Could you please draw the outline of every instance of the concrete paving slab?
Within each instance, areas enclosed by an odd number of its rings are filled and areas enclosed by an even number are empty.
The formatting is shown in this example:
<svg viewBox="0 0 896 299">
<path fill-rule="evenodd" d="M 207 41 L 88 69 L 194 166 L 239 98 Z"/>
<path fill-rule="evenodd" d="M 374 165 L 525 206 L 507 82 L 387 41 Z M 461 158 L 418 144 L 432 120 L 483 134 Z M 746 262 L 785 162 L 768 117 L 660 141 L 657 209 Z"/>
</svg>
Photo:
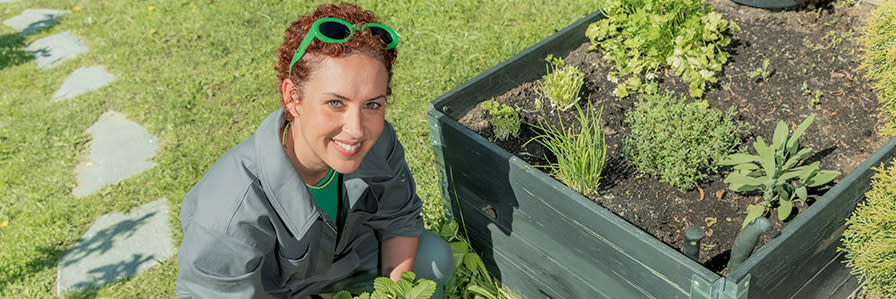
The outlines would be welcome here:
<svg viewBox="0 0 896 299">
<path fill-rule="evenodd" d="M 72 98 L 90 91 L 98 89 L 107 85 L 114 80 L 115 76 L 107 72 L 104 66 L 92 66 L 90 67 L 81 67 L 68 76 L 57 91 L 53 95 L 53 101 L 59 101 Z"/>
<path fill-rule="evenodd" d="M 2 22 L 7 26 L 11 27 L 23 35 L 36 31 L 54 24 L 57 18 L 68 13 L 68 11 L 47 9 L 26 9 L 19 15 L 8 19 Z"/>
<path fill-rule="evenodd" d="M 71 250 L 66 253 L 58 263 L 57 294 L 61 295 L 67 292 L 74 291 L 90 286 L 100 286 L 119 278 L 125 278 L 141 273 L 172 256 L 176 251 L 172 240 L 168 214 L 169 210 L 166 199 L 162 198 L 144 205 L 126 214 L 116 212 L 100 216 Z"/>
<path fill-rule="evenodd" d="M 149 134 L 147 130 L 138 124 L 127 119 L 125 115 L 111 110 L 102 115 L 97 122 L 86 131 L 92 135 L 89 154 L 86 161 L 80 163 L 75 170 L 78 184 L 73 190 L 73 195 L 77 198 L 83 197 L 92 193 L 104 186 L 118 182 L 132 175 L 137 174 L 156 165 L 150 159 L 155 156 L 158 146 L 157 138 Z"/>
<path fill-rule="evenodd" d="M 26 52 L 32 53 L 37 63 L 38 68 L 42 69 L 54 67 L 66 60 L 75 57 L 77 54 L 88 51 L 88 47 L 81 44 L 81 40 L 77 37 L 73 35 L 68 31 L 64 31 L 35 41 L 25 48 Z"/>
</svg>

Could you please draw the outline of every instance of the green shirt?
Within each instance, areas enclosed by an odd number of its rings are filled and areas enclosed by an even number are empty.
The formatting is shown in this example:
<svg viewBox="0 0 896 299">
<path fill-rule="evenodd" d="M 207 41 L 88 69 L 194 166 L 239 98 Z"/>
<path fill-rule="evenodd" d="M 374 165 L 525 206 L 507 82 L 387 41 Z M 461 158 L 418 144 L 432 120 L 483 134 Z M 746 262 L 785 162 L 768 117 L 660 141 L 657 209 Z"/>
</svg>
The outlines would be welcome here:
<svg viewBox="0 0 896 299">
<path fill-rule="evenodd" d="M 323 179 L 315 185 L 306 184 L 307 187 L 312 197 L 318 206 L 332 219 L 334 223 L 339 223 L 339 191 L 338 184 L 340 174 L 336 172 L 331 168 Z"/>
</svg>

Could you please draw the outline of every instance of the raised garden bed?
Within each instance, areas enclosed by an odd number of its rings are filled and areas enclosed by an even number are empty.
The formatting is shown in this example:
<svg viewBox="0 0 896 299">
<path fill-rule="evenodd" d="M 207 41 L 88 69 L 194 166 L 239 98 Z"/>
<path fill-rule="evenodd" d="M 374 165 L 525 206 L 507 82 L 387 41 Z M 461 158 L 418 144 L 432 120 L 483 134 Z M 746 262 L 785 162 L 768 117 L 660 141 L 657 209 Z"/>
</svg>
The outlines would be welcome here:
<svg viewBox="0 0 896 299">
<path fill-rule="evenodd" d="M 805 64 L 805 73 L 785 71 L 785 67 L 794 57 L 744 55 L 756 47 L 787 53 L 788 48 L 777 45 L 760 46 L 760 39 L 774 38 L 767 29 L 751 32 L 782 20 L 744 8 L 729 6 L 718 9 L 744 28 L 729 66 L 719 78 L 721 84 L 707 90 L 706 98 L 713 107 L 739 106 L 743 121 L 754 122 L 754 134 L 767 137 L 778 119 L 800 121 L 808 99 L 774 92 L 773 84 L 787 85 L 787 80 L 807 80 L 830 95 L 813 110 L 821 116 L 805 136 L 825 168 L 848 172 L 833 186 L 785 226 L 775 221 L 776 232 L 766 234 L 760 248 L 731 274 L 724 267 L 725 242 L 732 242 L 737 229 L 724 233 L 723 225 L 738 227 L 744 208 L 751 198 L 724 191 L 718 175 L 696 189 L 684 193 L 628 171 L 620 158 L 613 160 L 613 140 L 626 133 L 620 122 L 628 100 L 612 98 L 599 74 L 586 81 L 594 103 L 604 105 L 605 127 L 617 132 L 607 137 L 611 154 L 605 175 L 611 176 L 596 196 L 586 199 L 531 165 L 544 163 L 538 150 L 519 148 L 531 135 L 498 146 L 488 139 L 488 130 L 482 130 L 483 137 L 457 122 L 481 101 L 508 93 L 526 97 L 525 83 L 537 80 L 545 71 L 545 55 L 565 56 L 585 43 L 584 28 L 601 16 L 597 12 L 469 81 L 432 102 L 428 115 L 437 163 L 441 165 L 443 190 L 456 218 L 464 223 L 475 249 L 484 257 L 492 274 L 523 297 L 582 298 L 595 297 L 619 298 L 638 297 L 681 298 L 712 293 L 712 285 L 731 293 L 744 292 L 751 298 L 785 294 L 822 298 L 848 293 L 855 284 L 841 265 L 836 251 L 844 220 L 867 189 L 871 168 L 894 155 L 893 140 L 885 144 L 871 131 L 877 119 L 863 122 L 873 110 L 874 99 L 857 99 L 865 94 L 850 93 L 834 94 L 838 87 L 863 87 L 851 64 L 855 56 L 842 57 L 850 52 L 824 52 L 825 58 L 843 62 L 844 72 L 815 76 L 825 67 Z M 610 210 L 642 201 L 649 193 L 662 200 L 693 200 L 690 220 L 669 221 L 672 231 L 642 229 L 632 224 L 652 217 Z M 688 224 L 706 226 L 704 210 L 719 222 L 706 228 L 717 231 L 705 241 L 698 263 L 680 254 L 681 232 Z M 782 65 L 768 82 L 757 82 L 743 77 L 764 58 L 774 58 L 772 66 Z M 578 60 L 581 68 L 597 75 L 603 66 L 586 64 L 601 55 L 584 52 Z M 792 19 L 794 24 L 804 22 L 826 28 L 823 12 L 810 21 L 808 12 L 792 12 L 805 20 Z M 733 215 L 720 216 L 718 209 L 708 203 L 719 202 L 735 207 Z M 824 129 L 833 118 L 847 121 L 828 128 L 837 129 L 835 136 Z M 682 91 L 673 78 L 667 78 L 668 89 Z M 800 48 L 808 45 L 795 44 L 789 55 L 802 54 Z M 827 85 L 823 83 L 852 76 L 845 81 Z M 619 106 L 615 120 L 610 106 Z M 780 32 L 801 32 L 800 28 Z M 796 35 L 777 37 L 794 39 Z M 850 51 L 843 46 L 836 51 Z M 830 145 L 830 139 L 841 143 Z"/>
</svg>

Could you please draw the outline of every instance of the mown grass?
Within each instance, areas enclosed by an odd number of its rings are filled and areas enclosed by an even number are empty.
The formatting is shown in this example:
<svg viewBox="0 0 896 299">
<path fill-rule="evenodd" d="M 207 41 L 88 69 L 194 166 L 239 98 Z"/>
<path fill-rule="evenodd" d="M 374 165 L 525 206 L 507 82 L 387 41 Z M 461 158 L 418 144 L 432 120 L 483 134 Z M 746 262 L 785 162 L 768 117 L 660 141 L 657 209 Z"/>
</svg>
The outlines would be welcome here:
<svg viewBox="0 0 896 299">
<path fill-rule="evenodd" d="M 261 120 L 277 107 L 272 54 L 282 40 L 282 32 L 293 19 L 317 5 L 317 1 L 240 1 L 220 0 L 132 1 L 25 0 L 0 4 L 0 20 L 16 16 L 28 7 L 70 10 L 53 26 L 19 38 L 10 27 L 0 26 L 0 127 L 0 223 L 7 224 L 0 228 L 0 298 L 54 297 L 56 263 L 98 216 L 115 211 L 123 212 L 159 198 L 166 198 L 171 206 L 170 220 L 176 244 L 182 238 L 178 216 L 181 198 L 223 153 L 252 134 Z M 423 1 L 379 1 L 358 1 L 363 7 L 373 10 L 402 36 L 387 118 L 396 128 L 425 203 L 424 216 L 429 228 L 445 221 L 425 116 L 428 101 L 598 8 L 597 1 L 529 1 L 495 0 Z M 87 156 L 90 137 L 85 131 L 107 110 L 118 111 L 147 128 L 160 141 L 156 167 L 80 199 L 73 198 L 76 164 Z M 172 258 L 136 277 L 72 294 L 67 297 L 154 298 L 171 296 L 177 271 L 176 261 Z M 25 44 L 68 29 L 91 50 L 50 70 L 38 70 L 35 63 L 23 58 Z M 68 75 L 81 66 L 102 65 L 117 78 L 111 85 L 67 101 L 51 102 L 50 96 Z"/>
</svg>

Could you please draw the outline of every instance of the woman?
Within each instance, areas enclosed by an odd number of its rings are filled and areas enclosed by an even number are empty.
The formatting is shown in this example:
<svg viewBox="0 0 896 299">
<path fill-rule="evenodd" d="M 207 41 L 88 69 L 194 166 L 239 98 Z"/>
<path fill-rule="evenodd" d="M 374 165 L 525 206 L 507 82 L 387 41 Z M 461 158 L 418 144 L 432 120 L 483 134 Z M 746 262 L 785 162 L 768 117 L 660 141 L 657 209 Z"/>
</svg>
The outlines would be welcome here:
<svg viewBox="0 0 896 299">
<path fill-rule="evenodd" d="M 286 31 L 275 65 L 282 108 L 267 117 L 252 136 L 222 156 L 184 198 L 180 216 L 184 238 L 178 253 L 179 270 L 176 293 L 178 297 L 221 298 L 264 298 L 269 297 L 302 298 L 308 295 L 345 289 L 361 292 L 378 274 L 398 281 L 402 272 L 413 271 L 420 277 L 434 280 L 440 285 L 436 297 L 453 270 L 452 254 L 447 243 L 424 229 L 420 213 L 421 202 L 394 131 L 384 118 L 398 35 L 388 27 L 381 25 L 373 13 L 351 4 L 325 4 L 297 20 Z"/>
</svg>

